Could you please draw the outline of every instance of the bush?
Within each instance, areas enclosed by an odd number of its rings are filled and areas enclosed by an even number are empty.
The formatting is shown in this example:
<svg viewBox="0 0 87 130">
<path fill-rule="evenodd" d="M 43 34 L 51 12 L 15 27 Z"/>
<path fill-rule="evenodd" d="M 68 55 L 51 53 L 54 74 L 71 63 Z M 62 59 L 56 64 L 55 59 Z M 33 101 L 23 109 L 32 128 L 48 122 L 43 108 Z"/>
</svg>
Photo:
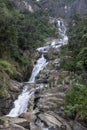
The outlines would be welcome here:
<svg viewBox="0 0 87 130">
<path fill-rule="evenodd" d="M 73 83 L 71 87 L 70 88 L 70 89 L 67 94 L 65 100 L 66 101 L 65 104 L 65 113 L 69 116 L 73 116 L 74 114 L 75 118 L 78 114 L 79 116 L 79 118 L 83 119 L 87 119 L 87 85 L 79 84 L 81 83 L 75 82 L 77 83 Z"/>
<path fill-rule="evenodd" d="M 65 49 L 66 49 L 65 52 L 64 51 L 65 50 L 61 49 L 63 50 L 61 53 L 64 52 L 65 55 L 66 56 L 68 57 L 66 61 L 61 63 L 63 68 L 69 70 L 69 71 L 73 71 L 77 72 L 80 71 L 80 73 L 83 71 L 87 70 L 87 17 L 81 18 L 75 17 L 75 18 L 72 23 L 73 24 L 70 24 L 68 32 L 69 37 L 69 41 Z M 70 55 L 69 53 L 70 51 Z"/>
<path fill-rule="evenodd" d="M 0 60 L 0 71 L 5 72 L 7 72 L 9 74 L 14 74 L 15 72 L 15 67 L 7 61 L 5 60 Z"/>
<path fill-rule="evenodd" d="M 83 47 L 77 57 L 77 62 L 78 60 L 77 65 L 80 64 L 80 68 L 85 68 L 87 71 L 87 47 L 84 47 L 84 49 Z"/>
</svg>

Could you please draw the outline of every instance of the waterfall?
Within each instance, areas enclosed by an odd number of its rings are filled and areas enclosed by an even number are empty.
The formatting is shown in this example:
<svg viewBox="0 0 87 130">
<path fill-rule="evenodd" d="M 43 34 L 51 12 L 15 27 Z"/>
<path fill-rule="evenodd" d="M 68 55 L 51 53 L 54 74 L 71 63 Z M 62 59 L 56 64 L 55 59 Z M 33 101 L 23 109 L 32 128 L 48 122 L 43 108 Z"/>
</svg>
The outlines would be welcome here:
<svg viewBox="0 0 87 130">
<path fill-rule="evenodd" d="M 32 74 L 29 80 L 30 83 L 34 83 L 35 82 L 35 78 L 41 70 L 43 70 L 47 63 L 45 57 L 44 59 L 43 53 L 41 57 L 41 58 L 38 59 L 36 64 L 33 69 Z"/>
<path fill-rule="evenodd" d="M 41 54 L 41 56 L 37 61 L 32 71 L 31 77 L 30 78 L 28 82 L 29 83 L 35 83 L 35 79 L 37 75 L 38 75 L 40 71 L 44 69 L 48 63 L 48 62 L 44 57 L 44 53 L 48 51 L 50 47 L 52 47 L 56 48 L 61 47 L 61 46 L 66 44 L 68 40 L 68 37 L 66 35 L 66 28 L 63 21 L 59 20 L 56 22 L 58 22 L 59 32 L 61 36 L 61 38 L 57 40 L 57 44 L 55 40 L 55 39 L 49 44 L 51 45 L 47 45 L 43 47 L 37 48 L 37 52 L 38 50 Z M 38 86 L 35 90 L 35 88 L 33 88 L 29 91 L 28 87 L 29 86 L 25 85 L 22 92 L 18 97 L 18 99 L 14 101 L 14 107 L 7 116 L 12 117 L 17 117 L 21 114 L 27 111 L 28 104 L 29 100 L 33 94 L 34 94 L 36 89 L 39 89 Z"/>
<path fill-rule="evenodd" d="M 17 100 L 14 101 L 14 107 L 7 116 L 12 117 L 16 117 L 23 113 L 27 111 L 28 103 L 29 100 L 34 93 L 35 92 L 35 88 L 32 88 L 29 92 L 28 87 L 27 85 L 25 86 L 24 87 L 22 94 L 19 95 Z M 47 63 L 46 59 L 44 57 L 42 53 L 41 58 L 38 59 L 36 64 L 33 69 L 31 76 L 28 83 L 34 83 L 35 82 L 35 78 L 41 70 L 43 70 Z M 37 89 L 39 89 L 38 87 Z"/>
</svg>

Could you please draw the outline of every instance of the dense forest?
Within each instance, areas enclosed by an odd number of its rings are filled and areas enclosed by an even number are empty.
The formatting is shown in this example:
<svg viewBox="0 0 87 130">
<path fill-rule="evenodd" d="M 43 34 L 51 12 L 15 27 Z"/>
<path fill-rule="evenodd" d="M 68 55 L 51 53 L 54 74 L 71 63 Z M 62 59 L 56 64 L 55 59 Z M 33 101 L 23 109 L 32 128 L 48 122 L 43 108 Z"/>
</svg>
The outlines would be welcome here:
<svg viewBox="0 0 87 130">
<path fill-rule="evenodd" d="M 28 12 L 25 12 L 21 13 L 17 10 L 15 6 L 11 1 L 7 0 L 0 0 L 0 76 L 1 74 L 0 79 L 1 84 L 0 91 L 0 95 L 1 97 L 5 95 L 5 89 L 9 86 L 6 82 L 8 78 L 7 77 L 9 76 L 14 79 L 21 81 L 29 78 L 32 69 L 33 63 L 33 58 L 34 52 L 37 47 L 42 45 L 45 43 L 45 39 L 48 37 L 55 36 L 55 28 L 50 25 L 48 21 L 48 14 L 42 11 L 37 12 L 33 14 Z M 24 76 L 24 77 L 21 76 L 25 75 Z M 27 71 L 28 69 L 28 73 Z"/>
<path fill-rule="evenodd" d="M 69 39 L 69 43 L 65 46 L 62 48 L 61 53 L 62 54 L 61 61 L 61 66 L 64 70 L 68 70 L 69 72 L 73 72 L 74 74 L 74 79 L 66 96 L 65 111 L 67 115 L 72 117 L 78 120 L 86 120 L 87 122 L 87 17 L 81 18 L 77 15 L 73 18 L 72 24 L 69 25 L 68 33 Z"/>
</svg>

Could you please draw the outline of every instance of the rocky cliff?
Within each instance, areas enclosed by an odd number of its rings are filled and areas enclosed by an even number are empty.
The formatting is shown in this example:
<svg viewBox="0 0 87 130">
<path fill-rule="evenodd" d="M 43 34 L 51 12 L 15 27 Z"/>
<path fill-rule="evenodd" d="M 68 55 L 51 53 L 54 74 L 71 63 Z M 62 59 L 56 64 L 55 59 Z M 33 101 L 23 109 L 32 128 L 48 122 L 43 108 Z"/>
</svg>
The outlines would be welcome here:
<svg viewBox="0 0 87 130">
<path fill-rule="evenodd" d="M 15 4 L 19 10 L 24 11 L 26 10 L 32 12 L 42 9 L 43 9 L 49 12 L 50 15 L 56 17 L 62 17 L 67 20 L 69 21 L 75 14 L 79 14 L 79 15 L 83 16 L 87 14 L 87 0 L 12 0 Z"/>
</svg>

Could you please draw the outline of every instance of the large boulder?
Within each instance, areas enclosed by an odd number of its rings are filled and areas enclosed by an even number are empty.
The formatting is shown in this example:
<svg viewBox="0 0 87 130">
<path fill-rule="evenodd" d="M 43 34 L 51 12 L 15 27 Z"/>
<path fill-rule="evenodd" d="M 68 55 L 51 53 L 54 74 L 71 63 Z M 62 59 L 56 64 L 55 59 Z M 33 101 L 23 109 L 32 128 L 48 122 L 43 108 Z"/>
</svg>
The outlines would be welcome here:
<svg viewBox="0 0 87 130">
<path fill-rule="evenodd" d="M 34 122 L 36 118 L 35 114 L 32 112 L 27 112 L 22 114 L 21 113 L 21 117 L 25 119 L 29 122 Z"/>
</svg>

